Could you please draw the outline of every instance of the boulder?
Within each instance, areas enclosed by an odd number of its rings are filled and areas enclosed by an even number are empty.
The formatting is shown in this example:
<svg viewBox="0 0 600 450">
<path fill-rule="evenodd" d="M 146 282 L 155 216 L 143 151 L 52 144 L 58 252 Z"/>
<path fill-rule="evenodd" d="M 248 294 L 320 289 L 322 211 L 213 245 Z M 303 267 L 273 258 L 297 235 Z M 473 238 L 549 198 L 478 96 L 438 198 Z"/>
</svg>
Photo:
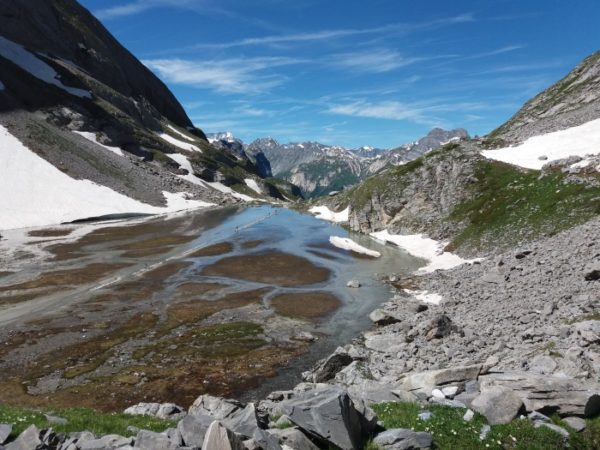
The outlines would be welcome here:
<svg viewBox="0 0 600 450">
<path fill-rule="evenodd" d="M 416 432 L 409 429 L 389 429 L 379 434 L 374 438 L 373 442 L 381 448 L 387 450 L 406 450 L 427 449 L 431 447 L 433 439 L 431 434 L 424 432 Z"/>
<path fill-rule="evenodd" d="M 165 434 L 145 430 L 141 430 L 137 435 L 135 442 L 135 447 L 146 450 L 175 450 L 179 447 L 179 443 L 173 441 Z"/>
<path fill-rule="evenodd" d="M 557 414 L 561 416 L 569 416 L 590 417 L 600 413 L 600 393 L 597 383 L 588 383 L 564 376 L 555 376 L 541 375 L 528 372 L 513 371 L 511 372 L 497 373 L 481 376 L 479 380 L 482 391 L 486 388 L 496 386 L 507 388 L 522 400 L 528 412 L 538 411 L 546 415 Z"/>
<path fill-rule="evenodd" d="M 479 365 L 460 366 L 444 369 L 415 373 L 408 375 L 403 381 L 402 390 L 415 393 L 420 392 L 430 397 L 433 390 L 439 387 L 444 387 L 445 385 L 477 380 L 483 366 Z"/>
<path fill-rule="evenodd" d="M 227 429 L 223 424 L 218 421 L 214 421 L 209 427 L 207 431 L 202 445 L 202 449 L 211 450 L 244 450 L 244 446 L 242 440 L 238 437 L 232 431 Z"/>
<path fill-rule="evenodd" d="M 444 314 L 440 314 L 435 317 L 428 322 L 425 327 L 426 338 L 427 340 L 440 339 L 444 338 L 448 336 L 453 332 L 455 328 L 450 318 Z"/>
<path fill-rule="evenodd" d="M 12 425 L 6 424 L 0 424 L 0 445 L 4 444 L 12 432 Z"/>
<path fill-rule="evenodd" d="M 124 414 L 152 416 L 162 419 L 169 420 L 178 420 L 186 415 L 184 408 L 172 403 L 146 403 L 142 402 L 132 406 L 124 410 Z"/>
<path fill-rule="evenodd" d="M 288 428 L 284 429 L 277 429 L 269 430 L 269 433 L 278 438 L 279 443 L 295 450 L 318 450 L 318 448 L 299 428 Z"/>
<path fill-rule="evenodd" d="M 40 447 L 44 444 L 40 437 L 40 431 L 35 425 L 31 425 L 18 436 L 16 440 L 6 445 L 6 450 L 34 450 Z"/>
<path fill-rule="evenodd" d="M 523 401 L 509 389 L 503 387 L 495 386 L 496 387 L 483 388 L 479 396 L 474 399 L 471 403 L 471 408 L 486 417 L 490 425 L 496 425 L 509 423 L 516 418 L 523 408 Z"/>
<path fill-rule="evenodd" d="M 353 362 L 353 359 L 343 348 L 339 347 L 335 352 L 328 357 L 318 362 L 314 368 L 302 375 L 305 382 L 306 381 L 317 383 L 328 381 L 334 378 L 337 373 Z"/>
<path fill-rule="evenodd" d="M 256 429 L 253 435 L 253 439 L 261 450 L 282 450 L 277 437 L 272 435 L 266 431 L 260 429 Z"/>
<path fill-rule="evenodd" d="M 570 435 L 568 431 L 565 429 L 553 423 L 547 422 L 538 422 L 533 426 L 536 428 L 544 427 L 549 429 L 561 435 L 562 436 L 564 441 L 566 442 L 570 439 Z"/>
<path fill-rule="evenodd" d="M 198 415 L 189 415 L 180 420 L 177 426 L 178 431 L 185 446 L 192 447 L 201 447 L 206 433 L 214 419 L 208 416 L 201 415 L 197 414 Z"/>
<path fill-rule="evenodd" d="M 384 326 L 393 324 L 401 322 L 401 319 L 400 319 L 389 312 L 385 310 L 381 309 L 377 309 L 373 311 L 369 314 L 370 320 L 375 324 L 379 326 Z"/>
<path fill-rule="evenodd" d="M 254 404 L 250 403 L 246 405 L 235 400 L 221 398 L 208 395 L 202 395 L 195 401 L 189 409 L 189 415 L 209 417 L 220 422 L 227 428 L 247 438 L 251 438 L 256 428 L 259 428 L 257 413 Z"/>
<path fill-rule="evenodd" d="M 283 401 L 278 405 L 279 410 L 288 416 L 292 422 L 308 435 L 326 446 L 331 444 L 343 450 L 362 449 L 363 441 L 377 427 L 377 418 L 369 408 L 362 411 L 357 409 L 346 391 L 337 385 L 322 385 L 306 391 L 300 392 L 291 399 Z M 369 411 L 367 416 L 365 410 Z"/>
<path fill-rule="evenodd" d="M 85 440 L 81 442 L 77 442 L 77 446 L 78 446 L 80 450 L 99 450 L 114 449 L 123 447 L 128 445 L 132 445 L 133 439 L 129 437 L 123 437 L 119 435 L 107 435 L 100 438 L 94 439 Z M 155 448 L 148 447 L 149 450 Z"/>
<path fill-rule="evenodd" d="M 558 365 L 552 357 L 544 355 L 538 355 L 534 357 L 529 366 L 530 371 L 540 374 L 551 374 L 557 369 Z"/>
<path fill-rule="evenodd" d="M 579 417 L 567 417 L 562 419 L 566 424 L 577 432 L 581 432 L 585 430 L 586 426 L 586 424 L 585 420 Z"/>
<path fill-rule="evenodd" d="M 587 321 L 578 322 L 573 325 L 575 333 L 579 339 L 581 347 L 586 347 L 592 344 L 600 343 L 600 321 L 594 320 L 589 320 Z"/>
</svg>

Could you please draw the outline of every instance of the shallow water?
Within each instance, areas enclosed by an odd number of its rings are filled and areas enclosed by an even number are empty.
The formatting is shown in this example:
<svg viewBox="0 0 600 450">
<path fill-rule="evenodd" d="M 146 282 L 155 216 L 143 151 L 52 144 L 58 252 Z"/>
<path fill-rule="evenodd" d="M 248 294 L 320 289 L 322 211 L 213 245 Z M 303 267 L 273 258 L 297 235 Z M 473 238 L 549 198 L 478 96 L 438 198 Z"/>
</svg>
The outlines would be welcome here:
<svg viewBox="0 0 600 450">
<path fill-rule="evenodd" d="M 158 317 L 158 324 L 168 320 L 182 284 L 222 285 L 222 288 L 194 297 L 194 301 L 209 302 L 242 292 L 266 289 L 261 295 L 262 306 L 247 306 L 216 314 L 194 326 L 237 320 L 262 321 L 273 332 L 268 338 L 274 347 L 281 341 L 289 342 L 285 327 L 309 331 L 319 337 L 317 342 L 301 348 L 301 356 L 293 356 L 296 352 L 289 349 L 289 357 L 272 358 L 278 373 L 255 370 L 248 375 L 254 382 L 240 382 L 221 391 L 245 399 L 254 398 L 271 390 L 290 387 L 299 380 L 300 373 L 336 347 L 347 343 L 361 331 L 371 326 L 367 314 L 391 296 L 386 285 L 378 281 L 379 276 L 392 273 L 407 274 L 417 269 L 423 262 L 392 246 L 383 245 L 367 236 L 350 233 L 343 228 L 288 209 L 264 206 L 204 210 L 141 221 L 62 226 L 73 231 L 63 236 L 54 231 L 36 230 L 28 237 L 21 232 L 8 232 L 0 246 L 0 337 L 5 342 L 4 367 L 16 371 L 32 358 L 41 360 L 61 345 L 69 348 L 77 338 L 72 328 L 91 328 L 98 323 L 108 323 L 105 334 L 112 336 L 120 319 L 149 312 Z M 286 267 L 284 277 L 298 279 L 290 286 L 217 275 L 206 276 L 201 273 L 221 259 L 255 255 L 257 260 L 273 252 L 295 255 L 332 272 L 328 280 L 310 284 L 298 283 L 305 275 L 300 268 Z M 133 360 L 111 369 L 102 365 L 116 354 L 126 355 L 134 349 L 153 341 L 158 325 L 153 325 L 124 343 L 120 340 L 93 370 L 83 376 L 65 379 L 60 366 L 51 374 L 32 370 L 27 382 L 33 386 L 29 391 L 47 394 L 53 390 L 66 392 L 81 383 L 116 374 L 122 378 L 129 366 L 142 364 Z M 269 307 L 271 298 L 281 294 L 309 292 L 329 292 L 340 300 L 341 306 L 334 312 L 314 322 L 275 320 Z M 379 259 L 366 258 L 334 247 L 329 243 L 330 236 L 350 237 L 361 245 L 382 253 Z M 221 246 L 230 251 L 212 256 L 193 256 L 199 249 L 219 243 L 232 244 Z M 45 344 L 15 339 L 33 333 L 46 333 Z M 363 287 L 353 290 L 345 285 L 350 280 L 358 280 Z M 40 287 L 39 276 L 43 282 L 51 279 L 55 289 Z M 78 368 L 85 364 L 74 357 L 70 364 Z M 87 330 L 84 339 L 103 335 Z M 227 372 L 221 374 L 221 384 L 227 385 Z M 139 398 L 134 396 L 120 400 L 126 402 Z M 56 402 L 68 402 L 71 397 L 67 396 Z M 231 372 L 232 379 L 239 375 Z"/>
</svg>

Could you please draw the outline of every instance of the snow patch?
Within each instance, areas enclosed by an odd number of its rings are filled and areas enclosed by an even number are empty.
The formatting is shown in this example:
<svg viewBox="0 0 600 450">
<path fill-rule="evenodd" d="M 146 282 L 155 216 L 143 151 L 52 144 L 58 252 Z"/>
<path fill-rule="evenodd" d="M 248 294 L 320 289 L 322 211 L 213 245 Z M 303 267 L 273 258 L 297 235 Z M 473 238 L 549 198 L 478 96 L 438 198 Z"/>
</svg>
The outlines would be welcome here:
<svg viewBox="0 0 600 450">
<path fill-rule="evenodd" d="M 245 179 L 244 181 L 248 187 L 257 193 L 262 195 L 262 192 L 256 181 L 253 179 Z"/>
<path fill-rule="evenodd" d="M 125 156 L 121 148 L 106 145 L 99 142 L 95 133 L 91 132 L 73 131 L 75 133 L 96 144 L 120 156 Z"/>
<path fill-rule="evenodd" d="M 174 154 L 165 154 L 170 158 L 179 164 L 181 168 L 188 170 L 188 174 L 184 175 L 177 175 L 178 177 L 187 181 L 194 184 L 204 187 L 208 185 L 202 180 L 194 175 L 193 169 L 189 160 L 186 156 L 181 154 L 176 153 Z"/>
<path fill-rule="evenodd" d="M 442 251 L 446 244 L 426 237 L 420 234 L 414 235 L 392 235 L 386 230 L 378 232 L 374 232 L 369 235 L 383 242 L 390 242 L 400 247 L 413 256 L 429 260 L 428 264 L 418 270 L 417 273 L 430 273 L 440 269 L 443 270 L 450 269 L 465 263 L 473 263 L 481 259 L 466 260 L 452 253 Z"/>
<path fill-rule="evenodd" d="M 188 194 L 162 192 L 167 202 L 167 207 L 158 207 L 143 203 L 88 180 L 75 180 L 64 173 L 26 147 L 4 127 L 0 125 L 0 157 L 3 162 L 3 171 L 0 180 L 0 192 L 8 192 L 12 194 L 0 196 L 0 229 L 9 229 L 56 224 L 86 218 L 121 213 L 161 214 L 180 210 L 211 206 L 212 204 L 187 198 Z"/>
<path fill-rule="evenodd" d="M 21 68 L 40 80 L 53 85 L 67 92 L 72 95 L 83 98 L 91 98 L 91 94 L 85 90 L 66 86 L 62 83 L 58 74 L 52 67 L 27 50 L 22 46 L 1 36 L 0 37 L 0 55 L 9 60 Z"/>
<path fill-rule="evenodd" d="M 342 249 L 347 250 L 377 258 L 381 256 L 380 252 L 374 251 L 362 246 L 350 239 L 336 236 L 331 236 L 329 239 L 330 243 L 336 247 Z"/>
<path fill-rule="evenodd" d="M 314 206 L 308 210 L 315 215 L 317 219 L 320 219 L 336 223 L 347 222 L 349 218 L 349 214 L 350 208 L 348 207 L 344 210 L 338 213 L 331 211 L 328 207 L 324 206 Z"/>
<path fill-rule="evenodd" d="M 442 302 L 443 298 L 440 294 L 434 293 L 430 293 L 427 291 L 423 291 L 404 289 L 407 294 L 412 295 L 416 299 L 422 302 L 427 304 L 438 305 Z"/>
<path fill-rule="evenodd" d="M 226 186 L 219 182 L 207 182 L 206 184 L 219 191 L 225 193 L 232 195 L 234 197 L 247 202 L 256 201 L 257 199 L 244 194 L 239 193 L 230 188 L 231 187 Z"/>
<path fill-rule="evenodd" d="M 168 134 L 164 133 L 160 133 L 158 136 L 167 142 L 179 148 L 184 150 L 202 152 L 200 148 L 188 142 L 185 142 L 175 138 Z"/>
<path fill-rule="evenodd" d="M 547 162 L 572 156 L 579 156 L 594 155 L 600 153 L 600 118 L 579 126 L 530 138 L 520 145 L 494 150 L 487 150 L 481 152 L 484 157 L 531 169 L 540 170 Z M 544 156 L 548 158 L 542 160 Z"/>
<path fill-rule="evenodd" d="M 195 139 L 183 133 L 171 125 L 167 125 L 168 128 L 180 136 L 189 141 L 194 142 L 195 140 Z"/>
</svg>

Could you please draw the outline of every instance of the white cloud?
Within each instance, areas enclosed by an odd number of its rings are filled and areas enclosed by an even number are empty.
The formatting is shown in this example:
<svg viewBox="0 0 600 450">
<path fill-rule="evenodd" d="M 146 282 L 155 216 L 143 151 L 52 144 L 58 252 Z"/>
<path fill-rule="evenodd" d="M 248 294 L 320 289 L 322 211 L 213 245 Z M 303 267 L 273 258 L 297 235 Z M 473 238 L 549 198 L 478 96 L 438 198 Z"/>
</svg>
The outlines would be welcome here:
<svg viewBox="0 0 600 450">
<path fill-rule="evenodd" d="M 205 2 L 202 0 L 137 0 L 132 2 L 95 11 L 96 16 L 101 19 L 109 19 L 134 15 L 142 13 L 148 10 L 160 7 L 171 7 L 191 9 L 195 9 Z"/>
<path fill-rule="evenodd" d="M 303 61 L 285 57 L 258 57 L 243 59 L 239 58 L 214 61 L 196 61 L 180 59 L 160 59 L 144 60 L 143 63 L 167 81 L 172 83 L 196 87 L 213 89 L 219 92 L 228 93 L 255 93 L 264 92 L 280 84 L 286 79 L 282 76 L 271 73 L 265 73 L 267 69 L 271 69 L 275 67 L 297 64 Z"/>
<path fill-rule="evenodd" d="M 405 57 L 396 51 L 384 49 L 377 50 L 342 54 L 334 55 L 333 62 L 335 66 L 360 72 L 367 73 L 381 73 L 391 71 L 395 69 L 407 66 L 419 61 L 426 59 L 418 57 Z"/>
<path fill-rule="evenodd" d="M 418 123 L 429 122 L 423 115 L 420 110 L 409 105 L 396 101 L 387 101 L 374 103 L 363 101 L 358 101 L 351 103 L 331 106 L 328 111 L 332 113 L 351 116 L 382 119 L 397 120 L 410 120 Z"/>
</svg>

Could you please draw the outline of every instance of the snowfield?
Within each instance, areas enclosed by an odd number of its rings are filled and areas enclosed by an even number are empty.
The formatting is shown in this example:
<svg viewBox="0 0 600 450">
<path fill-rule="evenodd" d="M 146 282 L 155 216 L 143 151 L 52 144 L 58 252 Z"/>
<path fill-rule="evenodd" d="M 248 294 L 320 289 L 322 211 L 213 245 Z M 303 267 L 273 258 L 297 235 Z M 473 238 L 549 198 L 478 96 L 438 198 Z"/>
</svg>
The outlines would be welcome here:
<svg viewBox="0 0 600 450">
<path fill-rule="evenodd" d="M 96 144 L 120 156 L 124 156 L 123 150 L 121 148 L 110 146 L 108 146 L 99 142 L 98 141 L 95 133 L 91 132 L 73 131 L 75 133 Z"/>
<path fill-rule="evenodd" d="M 423 291 L 404 289 L 404 292 L 411 295 L 416 299 L 424 303 L 429 304 L 438 305 L 442 302 L 443 298 L 440 294 L 434 293 L 430 293 L 427 291 Z"/>
<path fill-rule="evenodd" d="M 0 229 L 9 229 L 50 225 L 86 218 L 122 213 L 162 214 L 181 210 L 212 206 L 212 204 L 195 200 L 189 200 L 185 192 L 176 193 L 162 192 L 167 202 L 167 207 L 158 207 L 143 203 L 88 180 L 75 180 L 59 170 L 51 164 L 31 151 L 25 146 L 4 127 L 0 125 L 0 157 L 3 162 L 3 171 L 0 180 L 0 192 L 11 194 L 0 196 Z"/>
<path fill-rule="evenodd" d="M 423 236 L 419 234 L 415 235 L 392 235 L 386 230 L 378 232 L 374 232 L 369 235 L 380 241 L 392 243 L 403 249 L 411 255 L 428 260 L 428 264 L 418 270 L 417 273 L 430 273 L 436 270 L 441 270 L 449 269 L 466 263 L 472 263 L 480 260 L 478 259 L 470 260 L 466 260 L 452 253 L 442 251 L 446 244 Z"/>
<path fill-rule="evenodd" d="M 244 194 L 239 193 L 235 191 L 231 188 L 219 182 L 207 182 L 206 184 L 219 191 L 225 193 L 232 195 L 233 197 L 248 202 L 255 201 L 259 199 L 257 199 Z"/>
<path fill-rule="evenodd" d="M 185 180 L 189 182 L 203 187 L 207 187 L 207 185 L 204 181 L 197 177 L 193 173 L 193 169 L 188 159 L 185 155 L 175 153 L 173 154 L 165 154 L 170 158 L 179 164 L 181 168 L 186 169 L 189 173 L 186 175 L 176 175 L 180 178 Z"/>
<path fill-rule="evenodd" d="M 200 148 L 188 142 L 185 142 L 175 138 L 170 135 L 166 133 L 158 133 L 159 137 L 165 141 L 181 149 L 191 151 L 202 152 Z"/>
<path fill-rule="evenodd" d="M 85 98 L 91 98 L 91 94 L 86 90 L 65 86 L 61 81 L 58 74 L 54 69 L 32 53 L 27 50 L 22 46 L 1 36 L 0 37 L 0 55 L 9 60 L 21 68 L 40 80 L 57 87 L 75 96 Z"/>
<path fill-rule="evenodd" d="M 526 168 L 540 170 L 545 163 L 555 160 L 575 156 L 585 157 L 587 155 L 595 155 L 600 153 L 600 118 L 579 126 L 543 135 L 531 137 L 521 144 L 513 147 L 509 147 L 496 150 L 488 150 L 480 152 L 484 157 L 508 163 Z"/>
<path fill-rule="evenodd" d="M 344 210 L 338 213 L 331 211 L 328 207 L 324 206 L 314 206 L 309 209 L 309 212 L 315 215 L 317 219 L 321 219 L 335 223 L 348 222 L 350 208 L 348 207 Z"/>
<path fill-rule="evenodd" d="M 374 251 L 362 246 L 350 239 L 336 236 L 331 236 L 329 239 L 330 243 L 336 247 L 342 249 L 347 250 L 377 258 L 381 256 L 380 252 Z"/>
<path fill-rule="evenodd" d="M 252 179 L 249 178 L 244 180 L 246 185 L 251 189 L 257 193 L 261 195 L 262 195 L 262 192 L 256 181 L 253 179 Z"/>
</svg>

